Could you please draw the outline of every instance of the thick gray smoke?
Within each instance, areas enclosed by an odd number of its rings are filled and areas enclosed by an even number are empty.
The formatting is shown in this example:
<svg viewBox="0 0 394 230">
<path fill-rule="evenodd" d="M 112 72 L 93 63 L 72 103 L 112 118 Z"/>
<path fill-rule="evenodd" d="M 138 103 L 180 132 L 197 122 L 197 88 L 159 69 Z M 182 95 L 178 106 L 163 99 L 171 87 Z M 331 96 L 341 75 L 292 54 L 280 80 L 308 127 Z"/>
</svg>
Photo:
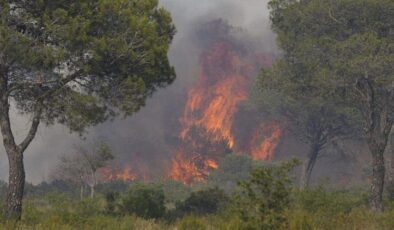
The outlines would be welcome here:
<svg viewBox="0 0 394 230">
<path fill-rule="evenodd" d="M 159 91 L 147 101 L 146 107 L 130 118 L 106 123 L 92 129 L 86 136 L 87 141 L 97 139 L 107 140 L 118 159 L 113 163 L 120 165 L 127 163 L 142 170 L 148 170 L 158 174 L 162 172 L 170 161 L 173 145 L 176 141 L 178 122 L 181 110 L 185 101 L 185 91 L 196 80 L 198 68 L 198 60 L 200 52 L 196 44 L 195 31 L 199 24 L 220 18 L 224 19 L 231 25 L 246 31 L 248 43 L 252 46 L 258 46 L 260 50 L 270 53 L 276 53 L 275 38 L 270 29 L 267 5 L 267 0 L 160 0 L 161 5 L 171 12 L 178 31 L 169 54 L 172 65 L 176 67 L 177 79 L 173 85 Z M 29 182 L 37 183 L 50 178 L 60 155 L 69 153 L 73 151 L 73 145 L 82 142 L 78 135 L 70 134 L 66 127 L 57 126 L 51 127 L 40 127 L 37 137 L 25 154 L 27 178 Z M 28 120 L 22 117 L 14 116 L 13 124 L 18 136 L 23 136 L 28 126 Z M 0 166 L 0 173 L 1 179 L 7 180 L 8 163 L 3 149 L 1 147 Z"/>
</svg>

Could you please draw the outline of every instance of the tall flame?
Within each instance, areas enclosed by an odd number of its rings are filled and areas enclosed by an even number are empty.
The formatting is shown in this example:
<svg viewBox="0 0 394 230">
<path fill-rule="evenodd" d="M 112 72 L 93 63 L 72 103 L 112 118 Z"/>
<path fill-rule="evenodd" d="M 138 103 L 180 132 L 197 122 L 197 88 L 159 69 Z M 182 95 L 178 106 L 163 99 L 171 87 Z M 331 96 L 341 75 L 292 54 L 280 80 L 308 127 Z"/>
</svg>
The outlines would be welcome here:
<svg viewBox="0 0 394 230">
<path fill-rule="evenodd" d="M 202 67 L 200 71 L 199 82 L 189 92 L 183 116 L 180 120 L 182 124 L 183 128 L 180 134 L 181 139 L 186 140 L 193 127 L 198 127 L 203 129 L 208 135 L 211 142 L 227 141 L 228 147 L 233 148 L 235 144 L 235 140 L 231 130 L 232 128 L 235 115 L 238 111 L 238 107 L 240 103 L 246 100 L 248 93 L 248 80 L 245 73 L 251 70 L 250 66 L 243 62 L 229 42 L 222 41 L 213 45 L 209 51 L 203 54 L 201 62 Z"/>
<path fill-rule="evenodd" d="M 262 62 L 260 64 L 270 65 L 273 61 L 268 56 L 256 55 L 248 57 L 229 40 L 222 39 L 217 42 L 213 42 L 207 51 L 202 53 L 200 61 L 200 71 L 197 83 L 189 90 L 186 104 L 180 121 L 182 128 L 179 137 L 183 142 L 183 146 L 175 155 L 172 161 L 169 177 L 187 184 L 203 181 L 207 178 L 211 170 L 218 168 L 217 162 L 210 155 L 218 153 L 212 151 L 223 151 L 218 154 L 223 154 L 224 150 L 206 147 L 210 145 L 217 145 L 224 142 L 228 148 L 235 151 L 248 152 L 254 160 L 264 160 L 271 159 L 283 133 L 277 123 L 262 124 L 252 133 L 250 145 L 239 144 L 235 134 L 235 119 L 241 105 L 247 98 L 252 80 L 256 70 L 250 63 Z"/>
</svg>

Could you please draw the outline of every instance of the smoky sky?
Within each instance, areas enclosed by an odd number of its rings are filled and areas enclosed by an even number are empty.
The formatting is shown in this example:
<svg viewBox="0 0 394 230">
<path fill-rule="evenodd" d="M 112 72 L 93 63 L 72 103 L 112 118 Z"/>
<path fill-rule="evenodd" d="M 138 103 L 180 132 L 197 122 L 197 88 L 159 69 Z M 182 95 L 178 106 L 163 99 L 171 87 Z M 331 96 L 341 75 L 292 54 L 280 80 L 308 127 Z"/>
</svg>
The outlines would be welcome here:
<svg viewBox="0 0 394 230">
<path fill-rule="evenodd" d="M 267 0 L 160 0 L 160 4 L 170 12 L 172 16 L 177 29 L 177 33 L 172 44 L 169 55 L 170 61 L 176 70 L 177 78 L 173 84 L 163 89 L 159 89 L 147 102 L 145 107 L 128 119 L 120 119 L 102 124 L 89 130 L 82 140 L 79 135 L 70 133 L 67 128 L 59 125 L 49 127 L 41 126 L 34 141 L 25 153 L 25 164 L 27 181 L 35 183 L 50 179 L 60 155 L 72 153 L 74 144 L 90 145 L 94 140 L 100 139 L 108 142 L 117 159 L 111 164 L 121 166 L 128 163 L 141 170 L 148 170 L 160 176 L 170 162 L 171 157 L 176 139 L 180 113 L 185 101 L 186 90 L 197 80 L 200 51 L 195 31 L 199 24 L 220 18 L 243 31 L 237 34 L 250 46 L 257 47 L 262 51 L 270 53 L 275 53 L 277 49 L 275 45 L 275 35 L 270 31 L 269 12 L 267 8 Z M 18 138 L 22 137 L 28 130 L 29 118 L 17 115 L 13 111 L 12 116 L 13 128 Z M 8 174 L 8 162 L 2 145 L 0 151 L 0 178 L 6 181 Z"/>
</svg>

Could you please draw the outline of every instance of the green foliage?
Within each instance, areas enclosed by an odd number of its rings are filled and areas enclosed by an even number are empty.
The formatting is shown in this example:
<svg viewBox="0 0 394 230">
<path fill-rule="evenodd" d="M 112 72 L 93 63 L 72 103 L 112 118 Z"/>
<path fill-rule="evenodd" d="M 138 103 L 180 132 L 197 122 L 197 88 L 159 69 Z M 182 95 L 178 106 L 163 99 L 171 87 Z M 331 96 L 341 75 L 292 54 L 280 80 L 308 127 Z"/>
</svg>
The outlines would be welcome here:
<svg viewBox="0 0 394 230">
<path fill-rule="evenodd" d="M 0 23 L 0 46 L 3 58 L 0 62 L 1 76 L 7 78 L 7 85 L 3 86 L 7 95 L 16 103 L 19 111 L 25 113 L 32 113 L 38 105 L 43 109 L 40 119 L 50 124 L 57 122 L 67 125 L 72 131 L 83 131 L 85 127 L 99 123 L 116 114 L 130 115 L 144 105 L 146 98 L 158 88 L 168 85 L 174 80 L 174 70 L 169 64 L 167 53 L 175 32 L 170 14 L 158 5 L 158 0 L 133 0 L 97 1 L 93 0 L 73 1 L 66 0 L 54 1 L 0 1 L 1 18 Z"/>
<path fill-rule="evenodd" d="M 350 213 L 354 209 L 367 205 L 368 201 L 366 194 L 358 193 L 353 195 L 352 192 L 346 191 L 329 191 L 325 190 L 321 185 L 319 187 L 302 191 L 297 191 L 293 193 L 295 202 L 293 204 L 294 206 L 311 213 L 324 212 L 326 216 L 327 214 L 332 215 L 343 213 Z"/>
<path fill-rule="evenodd" d="M 35 185 L 28 183 L 25 184 L 25 196 L 39 197 L 44 196 L 48 194 L 62 193 L 66 193 L 71 196 L 76 195 L 77 192 L 73 186 L 65 181 L 61 180 L 56 180 L 49 182 L 45 182 L 45 181 L 37 185 Z"/>
<path fill-rule="evenodd" d="M 331 128 L 346 126 L 347 131 L 350 127 L 357 128 L 358 133 L 361 126 L 369 123 L 367 113 L 371 108 L 376 116 L 385 115 L 385 110 L 392 111 L 391 87 L 385 87 L 393 83 L 394 42 L 393 29 L 394 5 L 392 0 L 334 0 L 310 1 L 270 0 L 272 28 L 276 32 L 278 44 L 284 54 L 271 70 L 263 71 L 259 80 L 265 97 L 274 99 L 267 102 L 264 106 L 279 108 L 286 114 L 296 114 L 295 118 L 301 125 L 312 118 Z M 386 118 L 382 118 L 384 122 L 380 126 L 386 126 Z M 366 107 L 370 102 L 370 108 Z"/>
<path fill-rule="evenodd" d="M 289 162 L 283 163 L 279 166 L 265 167 L 258 168 L 253 171 L 249 180 L 240 183 L 240 192 L 234 197 L 235 209 L 242 219 L 250 229 L 279 229 L 287 225 L 287 220 L 285 214 L 290 204 L 291 180 L 288 175 L 293 168 L 298 164 L 298 161 L 294 160 Z"/>
<path fill-rule="evenodd" d="M 110 191 L 112 192 L 107 192 L 105 195 L 105 213 L 111 215 L 113 215 L 117 213 L 117 207 L 119 206 L 118 202 L 119 198 L 119 193 Z"/>
<path fill-rule="evenodd" d="M 165 213 L 165 202 L 164 191 L 160 186 L 151 184 L 136 184 L 131 186 L 129 190 L 122 196 L 121 201 L 121 211 L 127 214 L 134 214 L 140 217 L 148 219 L 153 218 L 158 218 L 162 217 Z"/>
<path fill-rule="evenodd" d="M 180 182 L 172 180 L 166 180 L 162 185 L 165 194 L 166 200 L 166 202 L 173 203 L 175 203 L 180 201 L 184 201 L 190 194 L 192 190 L 190 187 Z"/>
<path fill-rule="evenodd" d="M 277 34 L 278 44 L 284 54 L 271 70 L 263 73 L 261 77 L 261 88 L 276 91 L 280 95 L 285 95 L 284 100 L 290 106 L 299 103 L 303 106 L 297 106 L 298 110 L 305 111 L 308 116 L 313 114 L 312 119 L 306 119 L 306 129 L 305 134 L 309 134 L 308 129 L 322 126 L 326 137 L 321 140 L 329 140 L 339 132 L 340 136 L 351 127 L 355 127 L 359 130 L 363 129 L 365 138 L 373 158 L 371 194 L 371 207 L 379 212 L 383 210 L 382 196 L 384 184 L 384 159 L 383 154 L 386 148 L 388 138 L 394 123 L 394 64 L 394 2 L 390 0 L 330 0 L 312 1 L 270 0 L 272 28 Z M 308 135 L 313 138 L 317 135 Z"/>
<path fill-rule="evenodd" d="M 191 194 L 185 201 L 178 203 L 176 209 L 177 213 L 181 215 L 181 216 L 189 214 L 202 215 L 212 214 L 218 212 L 229 200 L 224 191 L 218 188 L 210 188 L 212 189 L 203 190 L 191 193 Z"/>
<path fill-rule="evenodd" d="M 238 182 L 248 179 L 252 168 L 252 159 L 244 154 L 230 154 L 225 156 L 226 157 L 219 162 L 219 168 L 211 173 L 208 178 L 208 183 L 212 186 L 216 186 L 222 189 L 227 193 L 229 193 L 236 187 Z"/>
<path fill-rule="evenodd" d="M 229 208 L 226 213 L 203 215 L 188 215 L 180 218 L 175 222 L 166 223 L 165 220 L 148 220 L 124 213 L 123 215 L 116 215 L 108 212 L 104 196 L 99 196 L 94 200 L 89 199 L 81 201 L 68 196 L 56 194 L 26 198 L 22 220 L 17 223 L 0 218 L 0 229 L 35 229 L 39 230 L 78 229 L 94 230 L 99 229 L 107 230 L 118 229 L 136 229 L 159 230 L 166 229 L 170 230 L 177 229 L 217 229 L 230 230 L 253 229 L 264 229 L 265 225 L 258 225 L 253 220 L 245 221 L 234 208 Z M 394 213 L 394 202 L 387 201 L 386 212 L 379 214 L 375 213 L 366 208 L 367 200 L 365 194 L 357 189 L 344 191 L 332 190 L 327 190 L 322 187 L 302 191 L 292 190 L 290 194 L 289 204 L 283 213 L 286 223 L 269 229 L 297 230 L 302 229 L 318 229 L 327 230 L 336 229 L 340 230 L 353 229 L 361 229 L 372 230 L 379 229 L 388 230 L 394 228 L 394 222 L 392 217 Z M 266 214 L 272 217 L 272 212 Z M 116 202 L 120 200 L 115 198 Z"/>
<path fill-rule="evenodd" d="M 95 163 L 95 168 L 98 168 L 106 166 L 106 162 L 107 162 L 114 159 L 115 158 L 110 147 L 105 142 L 101 141 L 99 141 L 95 147 L 95 149 L 94 151 L 96 155 L 94 165 Z"/>
</svg>

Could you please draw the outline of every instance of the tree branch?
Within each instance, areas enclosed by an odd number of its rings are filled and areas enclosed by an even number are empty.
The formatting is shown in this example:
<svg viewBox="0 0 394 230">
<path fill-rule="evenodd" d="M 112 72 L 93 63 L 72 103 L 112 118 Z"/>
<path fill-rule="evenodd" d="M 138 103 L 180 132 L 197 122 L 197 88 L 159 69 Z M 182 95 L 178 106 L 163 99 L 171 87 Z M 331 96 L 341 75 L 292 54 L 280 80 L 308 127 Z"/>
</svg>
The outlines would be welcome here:
<svg viewBox="0 0 394 230">
<path fill-rule="evenodd" d="M 42 112 L 43 108 L 43 104 L 41 100 L 39 101 L 38 101 L 35 107 L 32 123 L 29 131 L 26 137 L 25 138 L 18 147 L 22 153 L 25 151 L 30 144 L 34 138 L 37 132 L 40 122 Z"/>
</svg>

